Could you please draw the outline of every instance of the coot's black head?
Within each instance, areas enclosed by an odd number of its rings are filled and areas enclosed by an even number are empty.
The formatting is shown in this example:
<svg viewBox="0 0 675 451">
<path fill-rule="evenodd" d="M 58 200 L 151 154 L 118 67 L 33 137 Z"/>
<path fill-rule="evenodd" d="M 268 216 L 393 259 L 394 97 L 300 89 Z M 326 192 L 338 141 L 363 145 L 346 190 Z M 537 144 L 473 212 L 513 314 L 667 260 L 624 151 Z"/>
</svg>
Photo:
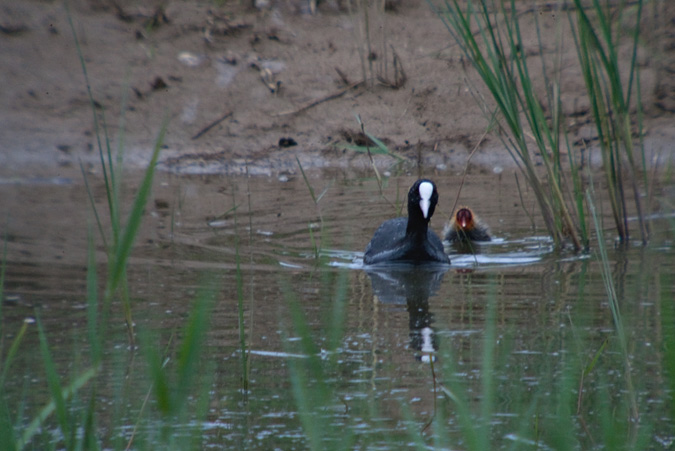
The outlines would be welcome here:
<svg viewBox="0 0 675 451">
<path fill-rule="evenodd" d="M 435 184 L 431 180 L 425 179 L 420 179 L 414 183 L 409 192 L 408 197 L 408 212 L 409 220 L 413 220 L 417 219 L 422 220 L 428 223 L 433 214 L 438 201 L 438 192 Z"/>
</svg>

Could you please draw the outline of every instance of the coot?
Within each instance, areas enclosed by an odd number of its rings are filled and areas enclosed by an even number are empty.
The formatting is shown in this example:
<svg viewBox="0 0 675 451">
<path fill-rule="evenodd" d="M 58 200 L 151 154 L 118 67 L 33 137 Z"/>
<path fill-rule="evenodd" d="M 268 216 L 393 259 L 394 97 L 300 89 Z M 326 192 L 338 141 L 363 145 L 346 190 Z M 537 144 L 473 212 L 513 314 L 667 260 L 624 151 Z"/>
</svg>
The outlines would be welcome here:
<svg viewBox="0 0 675 451">
<path fill-rule="evenodd" d="M 410 263 L 417 264 L 433 262 L 442 263 L 450 263 L 448 256 L 444 253 L 443 244 L 439 238 L 428 226 L 438 200 L 438 193 L 435 185 L 431 180 L 422 179 L 415 182 L 408 192 L 408 218 L 402 217 L 385 221 L 376 231 L 372 239 L 365 249 L 364 261 L 366 265 L 381 263 Z"/>
</svg>

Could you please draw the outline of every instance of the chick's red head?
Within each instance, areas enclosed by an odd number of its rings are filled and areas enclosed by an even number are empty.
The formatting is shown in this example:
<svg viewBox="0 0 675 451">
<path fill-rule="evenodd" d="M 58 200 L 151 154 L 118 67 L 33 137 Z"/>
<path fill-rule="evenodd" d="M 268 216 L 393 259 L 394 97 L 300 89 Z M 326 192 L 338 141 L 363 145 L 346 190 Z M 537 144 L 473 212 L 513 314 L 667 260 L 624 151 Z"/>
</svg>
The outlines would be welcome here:
<svg viewBox="0 0 675 451">
<path fill-rule="evenodd" d="M 456 221 L 462 229 L 473 228 L 473 216 L 471 210 L 467 208 L 461 208 L 456 214 Z"/>
</svg>

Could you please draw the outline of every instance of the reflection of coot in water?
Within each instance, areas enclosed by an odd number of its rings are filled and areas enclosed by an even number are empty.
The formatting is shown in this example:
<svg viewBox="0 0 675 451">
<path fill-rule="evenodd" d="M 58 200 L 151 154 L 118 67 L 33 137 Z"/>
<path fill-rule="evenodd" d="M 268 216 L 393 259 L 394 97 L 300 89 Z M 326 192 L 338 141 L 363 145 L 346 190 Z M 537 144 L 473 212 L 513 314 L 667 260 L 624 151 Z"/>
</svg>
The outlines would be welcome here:
<svg viewBox="0 0 675 451">
<path fill-rule="evenodd" d="M 437 348 L 431 327 L 433 315 L 429 312 L 428 299 L 438 291 L 444 275 L 448 268 L 442 265 L 411 266 L 407 265 L 392 265 L 388 267 L 370 268 L 366 270 L 371 280 L 373 291 L 378 298 L 380 302 L 387 304 L 406 304 L 409 315 L 409 322 L 411 347 L 422 353 L 417 357 L 425 362 L 433 359 L 432 354 Z"/>
<path fill-rule="evenodd" d="M 380 263 L 405 262 L 417 264 L 430 262 L 449 263 L 449 259 L 445 253 L 440 239 L 428 226 L 438 200 L 438 194 L 435 184 L 431 181 L 424 178 L 415 182 L 408 192 L 408 216 L 385 221 L 376 231 L 372 239 L 366 248 L 364 256 L 364 263 L 368 265 Z"/>
</svg>

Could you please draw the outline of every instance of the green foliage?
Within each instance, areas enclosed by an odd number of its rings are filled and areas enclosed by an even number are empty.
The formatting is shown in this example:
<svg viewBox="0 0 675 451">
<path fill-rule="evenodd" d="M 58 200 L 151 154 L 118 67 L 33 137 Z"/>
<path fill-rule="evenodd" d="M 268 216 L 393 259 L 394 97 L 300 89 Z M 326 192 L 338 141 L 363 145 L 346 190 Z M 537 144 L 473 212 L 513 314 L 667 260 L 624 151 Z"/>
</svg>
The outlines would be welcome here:
<svg viewBox="0 0 675 451">
<path fill-rule="evenodd" d="M 146 203 L 150 193 L 156 165 L 166 132 L 168 123 L 168 117 L 164 120 L 153 149 L 151 157 L 125 225 L 121 222 L 121 189 L 123 178 L 124 132 L 124 112 L 120 118 L 120 122 L 117 152 L 113 152 L 103 112 L 99 115 L 91 88 L 85 61 L 68 7 L 66 2 L 66 12 L 84 77 L 93 117 L 94 129 L 104 182 L 111 232 L 111 237 L 107 238 L 84 167 L 80 165 L 92 209 L 101 237 L 106 247 L 108 258 L 108 270 L 104 302 L 107 307 L 114 295 L 119 293 L 122 303 L 130 341 L 133 345 L 134 339 L 133 322 L 126 277 L 126 264 L 141 223 Z M 126 98 L 128 90 L 124 90 L 121 112 L 126 111 Z"/>
<path fill-rule="evenodd" d="M 328 186 L 317 196 L 297 156 L 296 157 L 296 161 L 303 177 L 303 179 L 311 197 L 316 207 L 320 225 L 319 237 L 318 241 L 315 237 L 312 228 L 311 222 L 308 227 L 310 238 L 315 257 L 318 260 L 323 243 L 324 223 L 320 203 L 321 200 L 331 186 Z"/>
<path fill-rule="evenodd" d="M 120 191 L 122 170 L 123 140 L 120 133 L 117 157 L 113 163 L 113 154 L 104 119 L 101 127 L 90 85 L 84 59 L 68 9 L 67 15 L 81 64 L 91 105 L 105 187 L 106 197 L 111 227 L 111 239 L 107 239 L 84 168 L 81 166 L 86 188 L 99 231 L 106 248 L 108 257 L 108 269 L 103 309 L 99 306 L 98 281 L 96 270 L 95 245 L 91 231 L 88 235 L 87 280 L 87 328 L 90 345 L 91 367 L 85 370 L 64 388 L 52 358 L 44 329 L 38 317 L 38 329 L 40 341 L 40 349 L 51 399 L 24 429 L 20 439 L 14 440 L 10 415 L 3 399 L 0 411 L 0 423 L 6 442 L 2 449 L 21 449 L 32 441 L 46 420 L 55 413 L 66 449 L 96 449 L 98 445 L 95 416 L 97 406 L 96 389 L 92 388 L 89 399 L 82 418 L 77 418 L 70 410 L 68 402 L 99 372 L 104 348 L 107 344 L 105 339 L 108 326 L 108 315 L 113 295 L 120 290 L 130 340 L 133 344 L 132 318 L 126 279 L 126 265 L 140 226 L 151 188 L 156 164 L 166 130 L 165 122 L 156 141 L 149 165 L 141 182 L 126 223 L 123 227 L 120 214 L 122 200 Z M 29 323 L 24 322 L 7 355 L 0 380 L 0 387 L 3 387 L 13 359 L 17 353 Z M 188 361 L 188 356 L 178 361 L 191 371 L 194 364 Z M 3 284 L 5 256 L 0 277 L 0 288 Z M 194 334 L 191 328 L 187 337 L 193 338 Z M 120 127 L 123 131 L 123 116 Z M 183 379 L 190 379 L 183 374 Z"/>
<path fill-rule="evenodd" d="M 675 304 L 673 301 L 675 298 L 675 292 L 672 275 L 662 275 L 659 282 L 660 289 L 661 325 L 663 329 L 663 362 L 666 372 L 666 376 L 667 382 L 670 392 L 668 396 L 670 409 L 670 419 L 675 425 Z"/>
<path fill-rule="evenodd" d="M 199 379 L 201 364 L 200 359 L 206 347 L 206 335 L 209 329 L 210 317 L 215 300 L 215 292 L 213 288 L 205 288 L 200 291 L 195 300 L 191 313 L 181 333 L 181 342 L 177 350 L 174 365 L 169 365 L 173 359 L 159 355 L 155 338 L 147 332 L 142 346 L 148 362 L 158 410 L 167 420 L 173 421 L 183 416 L 188 403 L 188 397 Z"/>
<path fill-rule="evenodd" d="M 636 414 L 647 409 L 638 395 L 646 382 L 633 377 L 631 339 L 605 244 L 592 193 L 587 192 L 575 162 L 570 155 L 571 180 L 564 179 L 558 134 L 562 131 L 558 92 L 550 92 L 553 120 L 546 118 L 533 93 L 525 60 L 507 58 L 522 42 L 513 3 L 506 12 L 507 36 L 494 27 L 483 26 L 479 41 L 466 42 L 468 54 L 490 42 L 502 45 L 476 55 L 495 90 L 498 107 L 511 134 L 509 149 L 531 184 L 538 186 L 540 206 L 548 211 L 559 241 L 568 238 L 561 210 L 568 208 L 582 246 L 587 238 L 584 215 L 587 210 L 598 234 L 598 257 L 609 311 L 614 329 L 595 342 L 585 334 L 586 324 L 574 324 L 575 318 L 551 333 L 541 355 L 528 357 L 529 371 L 536 373 L 538 387 L 523 387 L 524 369 L 508 343 L 517 332 L 499 323 L 500 300 L 495 280 L 484 295 L 476 293 L 473 305 L 487 313 L 480 323 L 480 348 L 472 350 L 477 370 L 469 377 L 462 376 L 456 355 L 463 351 L 445 338 L 439 353 L 441 365 L 430 364 L 435 398 L 444 397 L 423 426 L 406 404 L 402 410 L 404 435 L 418 450 L 432 447 L 477 450 L 502 448 L 531 449 L 650 448 L 650 425 Z M 113 403 L 118 410 L 130 409 L 139 416 L 132 432 L 114 438 L 111 430 L 130 426 L 120 415 L 101 428 L 105 410 L 99 398 L 103 377 L 104 357 L 114 352 L 110 332 L 113 296 L 120 295 L 132 339 L 126 269 L 152 185 L 154 170 L 167 124 L 161 129 L 151 159 L 125 223 L 122 219 L 122 150 L 114 155 L 104 127 L 98 140 L 111 228 L 105 233 L 99 212 L 92 210 L 109 259 L 103 302 L 98 287 L 94 234 L 89 230 L 86 283 L 89 360 L 83 368 L 72 367 L 72 377 L 61 374 L 42 323 L 38 318 L 39 354 L 48 388 L 47 399 L 39 408 L 9 405 L 5 393 L 7 381 L 16 374 L 16 361 L 25 347 L 29 324 L 23 323 L 3 353 L 0 381 L 0 449 L 48 448 L 81 449 L 163 448 L 202 449 L 202 423 L 213 397 L 209 392 L 217 372 L 206 362 L 211 315 L 216 301 L 216 288 L 205 282 L 185 322 L 164 346 L 156 332 L 140 329 L 140 347 L 147 365 L 141 375 L 133 375 L 133 383 L 145 383 L 146 400 L 131 398 L 121 389 L 114 392 Z M 298 341 L 285 340 L 292 398 L 279 393 L 283 408 L 299 418 L 307 445 L 312 449 L 341 449 L 368 448 L 368 440 L 402 446 L 390 429 L 383 432 L 372 426 L 381 420 L 383 408 L 378 396 L 385 391 L 373 380 L 365 399 L 345 399 L 352 387 L 345 388 L 342 347 L 352 294 L 349 289 L 349 271 L 322 266 L 320 247 L 313 242 L 320 279 L 320 325 L 311 324 L 302 292 L 282 281 L 291 321 L 285 336 L 299 337 Z M 675 313 L 671 275 L 658 279 L 658 315 L 662 334 L 660 359 L 668 391 L 670 422 L 675 421 Z M 595 19 L 580 17 L 579 31 L 589 35 L 578 40 L 593 76 L 599 74 L 598 67 L 612 67 L 614 58 L 601 39 L 614 36 L 610 26 L 594 36 L 589 26 Z M 250 363 L 244 327 L 243 273 L 236 241 L 236 293 L 243 386 L 236 387 L 251 390 L 249 377 Z M 618 105 L 630 103 L 631 88 L 621 93 L 611 75 L 602 75 L 593 84 L 600 100 L 617 98 Z M 626 156 L 612 150 L 629 148 L 625 115 L 619 123 L 603 122 L 602 133 L 618 131 L 621 144 L 608 147 L 607 159 L 614 162 Z M 527 168 L 534 156 L 525 144 L 524 125 L 530 129 L 546 161 L 546 180 Z M 246 402 L 226 407 L 247 424 L 259 413 Z M 320 202 L 326 191 L 317 196 L 298 160 L 303 178 L 321 219 Z M 458 20 L 459 30 L 472 29 L 471 16 L 461 13 L 445 20 Z M 609 393 L 607 379 L 612 372 L 619 372 L 618 393 Z M 588 287 L 581 276 L 575 302 L 582 304 Z M 117 367 L 111 379 L 126 379 L 125 365 L 113 362 Z M 0 275 L 0 300 L 4 285 L 6 238 Z M 363 423 L 374 430 L 368 439 L 359 435 Z M 598 114 L 602 121 L 614 120 L 599 105 Z M 190 429 L 191 434 L 175 435 L 176 427 Z M 93 206 L 95 201 L 86 175 L 84 180 Z M 489 20 L 491 12 L 484 8 L 481 13 Z M 49 435 L 50 428 L 57 428 L 58 435 Z M 372 138 L 381 152 L 382 143 Z M 92 106 L 96 125 L 99 116 Z M 637 165 L 631 176 L 636 181 Z M 296 408 L 286 405 L 292 399 Z M 0 302 L 0 326 L 3 312 Z"/>
<path fill-rule="evenodd" d="M 560 135 L 564 131 L 560 111 L 559 79 L 549 80 L 544 59 L 540 61 L 547 82 L 546 99 L 538 99 L 524 49 L 526 45 L 521 34 L 518 12 L 514 0 L 497 5 L 483 0 L 477 2 L 469 1 L 464 10 L 456 0 L 446 3 L 444 9 L 436 11 L 467 58 L 471 62 L 491 94 L 499 113 L 497 123 L 505 133 L 502 137 L 502 141 L 534 191 L 547 229 L 559 247 L 567 239 L 571 241 L 575 249 L 581 249 L 588 237 L 580 236 L 565 195 L 571 190 L 563 175 Z M 537 171 L 536 155 L 540 156 L 545 168 L 545 179 Z M 536 142 L 537 154 L 528 144 L 529 136 Z M 553 117 L 548 117 L 543 107 L 544 101 Z M 493 11 L 499 11 L 499 17 Z"/>
<path fill-rule="evenodd" d="M 16 444 L 16 449 L 21 449 L 28 444 L 38 432 L 43 423 L 55 412 L 62 436 L 67 449 L 75 449 L 80 446 L 77 434 L 78 424 L 69 409 L 66 401 L 72 398 L 78 390 L 82 389 L 97 373 L 97 368 L 91 368 L 85 371 L 68 386 L 63 388 L 49 349 L 46 336 L 38 316 L 38 329 L 40 341 L 40 350 L 45 369 L 46 377 L 52 400 L 47 404 L 24 430 L 21 438 Z"/>
<path fill-rule="evenodd" d="M 12 415 L 5 400 L 5 395 L 4 391 L 6 379 L 13 360 L 16 355 L 27 328 L 27 324 L 25 321 L 21 329 L 12 342 L 2 364 L 2 371 L 0 374 L 0 449 L 12 450 L 16 449 L 16 440 L 11 415 Z M 4 336 L 3 319 L 4 289 L 7 254 L 7 231 L 3 236 L 3 246 L 2 259 L 0 262 L 0 336 Z M 3 341 L 0 341 L 0 351 L 4 351 Z"/>
<path fill-rule="evenodd" d="M 636 60 L 640 33 L 640 20 L 642 16 L 643 0 L 638 1 L 633 9 L 620 2 L 616 8 L 606 8 L 597 0 L 592 0 L 592 8 L 587 8 L 578 0 L 574 0 L 576 23 L 570 20 L 579 60 L 591 105 L 591 109 L 599 139 L 599 142 L 612 210 L 618 235 L 623 240 L 629 239 L 628 215 L 626 192 L 629 186 L 633 192 L 641 238 L 646 243 L 650 232 L 644 218 L 639 186 L 641 177 L 645 192 L 650 191 L 645 171 L 640 178 L 645 163 L 644 149 L 639 148 L 641 165 L 638 164 L 631 122 L 631 118 L 641 118 L 639 70 Z M 621 60 L 618 53 L 622 35 L 627 28 L 631 43 L 631 59 L 627 62 Z M 628 68 L 628 80 L 622 80 L 622 69 Z M 626 25 L 631 13 L 635 17 L 634 22 Z M 638 97 L 634 107 L 631 99 Z M 636 114 L 630 113 L 633 108 L 638 109 Z M 642 137 L 641 126 L 638 132 Z"/>
<path fill-rule="evenodd" d="M 589 240 L 586 222 L 585 187 L 579 169 L 582 162 L 574 156 L 576 152 L 570 145 L 562 113 L 560 67 L 547 68 L 538 21 L 537 26 L 539 62 L 543 72 L 545 96 L 537 96 L 537 87 L 531 75 L 526 48 L 520 27 L 521 16 L 514 0 L 500 3 L 483 0 L 469 1 L 461 6 L 457 0 L 447 0 L 443 9 L 432 5 L 467 58 L 480 76 L 495 102 L 500 126 L 503 131 L 502 141 L 530 185 L 537 199 L 546 228 L 559 247 L 568 239 L 578 251 L 587 247 Z M 647 240 L 647 228 L 643 219 L 639 188 L 640 172 L 631 136 L 631 92 L 639 92 L 636 58 L 642 2 L 638 2 L 636 20 L 631 36 L 633 48 L 632 59 L 626 63 L 619 60 L 617 50 L 620 43 L 620 20 L 609 19 L 615 12 L 593 0 L 590 11 L 578 0 L 574 0 L 577 24 L 571 26 L 599 137 L 610 197 L 618 234 L 623 239 L 627 239 L 628 215 L 623 194 L 625 185 L 632 186 L 643 242 Z M 620 76 L 622 64 L 627 65 L 630 74 L 625 89 Z M 626 160 L 630 175 L 625 176 L 620 169 Z M 544 167 L 544 176 L 537 169 L 537 155 Z M 623 19 L 624 5 L 617 6 L 619 19 Z M 536 143 L 536 152 L 528 146 L 530 137 Z M 559 36 L 557 53 L 562 51 Z M 643 185 L 648 188 L 647 179 L 643 177 Z M 566 177 L 565 162 L 570 170 Z M 562 157 L 567 150 L 567 163 Z"/>
<path fill-rule="evenodd" d="M 236 277 L 237 299 L 238 322 L 239 330 L 239 349 L 241 360 L 242 384 L 242 389 L 246 391 L 249 389 L 249 353 L 247 348 L 246 337 L 244 314 L 243 278 L 240 260 L 238 241 L 237 240 L 236 253 Z"/>
<path fill-rule="evenodd" d="M 590 191 L 587 191 L 587 201 L 589 205 L 597 236 L 599 254 L 602 265 L 602 274 L 606 292 L 607 292 L 609 306 L 615 326 L 617 338 L 620 345 L 625 367 L 624 369 L 626 376 L 627 393 L 630 399 L 631 411 L 631 416 L 633 420 L 637 420 L 639 415 L 636 396 L 637 396 L 633 383 L 628 345 L 618 298 L 616 292 L 615 285 L 609 265 L 609 259 L 606 252 L 603 233 Z"/>
<path fill-rule="evenodd" d="M 359 115 L 355 116 L 364 136 L 368 138 L 375 146 L 365 145 L 353 145 L 342 142 L 336 143 L 333 145 L 336 147 L 350 150 L 361 153 L 366 153 L 369 155 L 386 155 L 394 158 L 400 162 L 404 161 L 403 157 L 397 153 L 390 150 L 385 143 L 367 130 L 364 123 Z"/>
<path fill-rule="evenodd" d="M 326 271 L 323 287 L 333 287 L 333 291 L 326 293 L 325 297 L 329 302 L 331 309 L 324 322 L 322 329 L 326 337 L 325 345 L 320 348 L 316 344 L 322 338 L 314 336 L 296 296 L 288 285 L 284 283 L 286 300 L 290 308 L 293 335 L 299 337 L 299 349 L 292 349 L 286 340 L 288 352 L 294 356 L 287 360 L 294 397 L 303 428 L 310 448 L 314 450 L 324 449 L 328 446 L 332 449 L 351 449 L 355 439 L 354 429 L 335 425 L 329 413 L 335 409 L 341 408 L 341 397 L 338 391 L 339 381 L 332 376 L 337 364 L 337 351 L 343 337 L 343 331 L 347 302 L 347 270 L 341 270 L 336 277 L 330 277 Z"/>
</svg>

